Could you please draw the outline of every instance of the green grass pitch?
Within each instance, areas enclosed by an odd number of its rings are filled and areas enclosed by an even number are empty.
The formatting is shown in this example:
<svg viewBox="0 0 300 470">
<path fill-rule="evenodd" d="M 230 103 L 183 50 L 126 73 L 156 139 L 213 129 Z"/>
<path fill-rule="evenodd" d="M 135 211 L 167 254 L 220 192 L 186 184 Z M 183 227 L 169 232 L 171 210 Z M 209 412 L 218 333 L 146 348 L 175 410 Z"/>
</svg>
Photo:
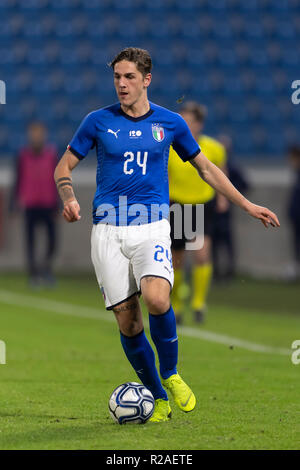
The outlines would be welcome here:
<svg viewBox="0 0 300 470">
<path fill-rule="evenodd" d="M 193 331 L 212 332 L 244 341 L 246 346 L 231 346 L 222 342 L 179 334 L 180 358 L 179 371 L 196 393 L 197 406 L 193 413 L 184 414 L 171 402 L 173 417 L 169 423 L 120 426 L 114 423 L 108 413 L 108 397 L 117 384 L 137 379 L 122 351 L 116 324 L 112 319 L 113 313 L 105 311 L 93 274 L 78 277 L 61 277 L 55 290 L 45 289 L 35 292 L 28 289 L 25 278 L 20 275 L 0 275 L 0 339 L 5 341 L 7 349 L 7 365 L 0 365 L 0 449 L 104 449 L 108 450 L 143 449 L 153 450 L 214 449 L 296 449 L 300 447 L 299 381 L 300 365 L 291 364 L 291 343 L 300 337 L 299 286 L 239 279 L 228 285 L 213 287 L 210 296 L 207 323 L 203 326 L 194 326 Z M 249 349 L 249 342 L 274 348 L 273 352 L 259 352 Z M 192 327 L 191 312 L 186 312 L 186 325 Z"/>
</svg>

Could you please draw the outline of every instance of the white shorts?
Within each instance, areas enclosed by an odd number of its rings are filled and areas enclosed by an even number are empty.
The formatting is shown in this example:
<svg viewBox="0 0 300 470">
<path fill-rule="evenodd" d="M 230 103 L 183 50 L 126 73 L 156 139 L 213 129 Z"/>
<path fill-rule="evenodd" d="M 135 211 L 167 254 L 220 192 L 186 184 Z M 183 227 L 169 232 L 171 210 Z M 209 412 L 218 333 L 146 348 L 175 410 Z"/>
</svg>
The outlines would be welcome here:
<svg viewBox="0 0 300 470">
<path fill-rule="evenodd" d="M 99 224 L 93 226 L 91 237 L 91 255 L 95 270 L 97 279 L 104 298 L 106 308 L 110 310 L 140 291 L 140 283 L 142 278 L 146 276 L 154 276 L 161 277 L 167 280 L 172 288 L 174 280 L 171 251 L 170 225 L 167 219 L 162 220 L 148 224 L 136 226 L 118 226 Z"/>
</svg>

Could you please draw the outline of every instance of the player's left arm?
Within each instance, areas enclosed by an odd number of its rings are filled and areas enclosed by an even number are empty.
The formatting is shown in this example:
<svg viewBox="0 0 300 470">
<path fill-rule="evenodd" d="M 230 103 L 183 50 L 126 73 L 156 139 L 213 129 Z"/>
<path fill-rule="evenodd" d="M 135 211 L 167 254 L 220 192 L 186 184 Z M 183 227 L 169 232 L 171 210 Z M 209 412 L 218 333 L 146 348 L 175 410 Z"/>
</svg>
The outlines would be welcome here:
<svg viewBox="0 0 300 470">
<path fill-rule="evenodd" d="M 277 215 L 267 208 L 254 204 L 245 198 L 233 185 L 223 171 L 206 158 L 204 154 L 201 151 L 196 157 L 190 160 L 190 162 L 197 170 L 201 178 L 210 185 L 217 191 L 222 194 L 233 203 L 244 210 L 253 217 L 258 219 L 267 227 L 270 225 L 274 227 L 279 227 L 280 225 Z"/>
</svg>

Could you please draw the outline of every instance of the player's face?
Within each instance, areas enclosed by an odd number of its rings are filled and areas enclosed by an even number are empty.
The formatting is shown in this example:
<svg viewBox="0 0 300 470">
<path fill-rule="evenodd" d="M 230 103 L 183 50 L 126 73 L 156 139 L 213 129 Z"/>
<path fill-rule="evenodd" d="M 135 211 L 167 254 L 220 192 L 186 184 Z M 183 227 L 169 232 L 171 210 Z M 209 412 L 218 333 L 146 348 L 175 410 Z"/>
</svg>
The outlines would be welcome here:
<svg viewBox="0 0 300 470">
<path fill-rule="evenodd" d="M 186 122 L 191 132 L 194 137 L 199 135 L 202 131 L 203 127 L 203 123 L 196 120 L 193 113 L 189 112 L 182 112 L 181 114 L 183 118 Z"/>
<path fill-rule="evenodd" d="M 47 133 L 45 128 L 41 125 L 37 124 L 38 125 L 33 125 L 29 127 L 28 132 L 28 139 L 30 144 L 35 148 L 40 148 L 44 146 L 47 137 Z"/>
<path fill-rule="evenodd" d="M 142 73 L 138 70 L 135 63 L 124 60 L 115 64 L 114 71 L 114 83 L 116 91 L 121 105 L 128 107 L 132 106 L 136 103 L 141 99 L 146 96 L 147 87 L 148 87 L 151 81 L 151 74 L 149 73 L 144 77 Z"/>
</svg>

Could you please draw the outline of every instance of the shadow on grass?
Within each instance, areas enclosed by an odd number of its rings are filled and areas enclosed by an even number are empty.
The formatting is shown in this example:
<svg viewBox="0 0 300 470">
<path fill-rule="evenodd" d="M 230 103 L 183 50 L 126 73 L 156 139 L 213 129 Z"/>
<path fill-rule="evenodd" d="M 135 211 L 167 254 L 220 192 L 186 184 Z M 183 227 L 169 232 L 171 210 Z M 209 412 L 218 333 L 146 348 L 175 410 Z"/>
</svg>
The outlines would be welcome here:
<svg viewBox="0 0 300 470">
<path fill-rule="evenodd" d="M 138 445 L 139 441 L 137 433 L 140 433 L 140 426 L 120 426 L 112 422 L 111 418 L 107 417 L 101 421 L 96 420 L 87 424 L 71 424 L 71 420 L 75 418 L 63 417 L 42 416 L 42 418 L 51 420 L 46 424 L 32 421 L 24 432 L 12 432 L 6 433 L 3 430 L 0 441 L 0 446 L 2 450 L 11 449 L 48 449 L 52 450 L 69 449 L 79 449 L 112 450 L 125 448 L 126 449 L 139 449 Z M 162 436 L 157 434 L 157 426 L 151 423 L 142 426 L 143 432 L 146 428 L 157 441 L 166 439 Z M 15 418 L 20 417 L 22 415 L 4 414 L 0 414 L 1 417 L 5 416 Z M 40 418 L 37 414 L 31 418 Z M 63 420 L 69 420 L 68 424 L 64 423 Z M 26 418 L 27 416 L 23 414 L 22 416 Z"/>
</svg>

